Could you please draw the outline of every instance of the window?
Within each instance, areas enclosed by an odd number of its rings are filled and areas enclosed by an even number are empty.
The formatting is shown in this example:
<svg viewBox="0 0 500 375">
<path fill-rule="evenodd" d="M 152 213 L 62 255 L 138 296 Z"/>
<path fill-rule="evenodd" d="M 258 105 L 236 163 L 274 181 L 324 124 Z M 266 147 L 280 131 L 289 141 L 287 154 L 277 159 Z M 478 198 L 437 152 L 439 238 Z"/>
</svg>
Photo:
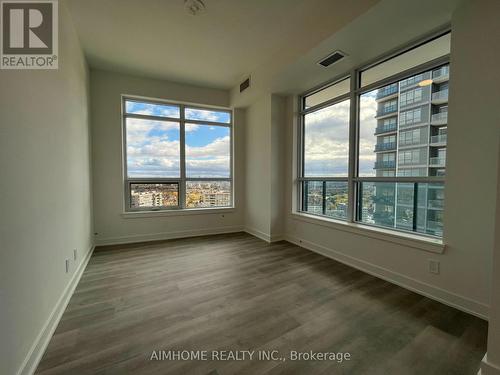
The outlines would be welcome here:
<svg viewBox="0 0 500 375">
<path fill-rule="evenodd" d="M 400 105 L 402 106 L 406 106 L 411 105 L 415 103 L 417 103 L 423 100 L 423 90 L 422 86 L 417 88 L 406 92 L 401 93 L 400 98 Z"/>
<path fill-rule="evenodd" d="M 313 215 L 412 232 L 441 238 L 443 232 L 444 178 L 446 166 L 447 112 L 448 93 L 450 33 L 446 33 L 379 63 L 352 72 L 349 77 L 359 77 L 349 91 L 345 91 L 347 78 L 343 78 L 324 88 L 302 96 L 301 118 L 299 135 L 301 155 L 298 172 L 299 210 Z"/>
<path fill-rule="evenodd" d="M 344 98 L 348 93 L 347 78 L 335 84 L 313 93 L 309 96 L 304 97 L 303 104 L 309 111 L 303 115 L 303 139 L 302 148 L 303 152 L 301 188 L 303 192 L 302 210 L 309 213 L 341 219 L 347 219 L 348 205 L 347 195 L 348 189 L 349 148 L 349 134 L 350 100 Z M 312 102 L 311 95 L 317 105 L 311 108 L 307 105 Z M 341 94 L 336 97 L 331 97 L 330 93 Z M 324 99 L 325 103 L 318 103 L 319 98 Z"/>
<path fill-rule="evenodd" d="M 402 146 L 410 146 L 415 145 L 421 143 L 421 130 L 422 129 L 418 128 L 417 129 L 406 131 L 401 131 L 399 134 L 400 138 L 399 145 Z"/>
<path fill-rule="evenodd" d="M 346 100 L 326 107 L 310 113 L 306 114 L 304 118 L 304 177 L 347 177 L 348 171 L 349 116 L 350 101 Z"/>
<path fill-rule="evenodd" d="M 181 104 L 173 104 L 127 97 L 123 99 L 125 210 L 130 211 L 152 211 L 174 209 L 232 207 L 232 115 L 230 111 L 224 110 L 192 107 Z"/>
<path fill-rule="evenodd" d="M 421 161 L 421 149 L 415 149 L 411 150 L 406 150 L 402 151 L 399 153 L 398 164 L 402 166 L 405 165 L 412 165 L 425 163 L 425 161 Z"/>
<path fill-rule="evenodd" d="M 420 123 L 422 120 L 422 108 L 418 108 L 416 109 L 411 110 L 407 111 L 404 111 L 400 113 L 399 124 L 402 126 L 407 126 Z"/>
</svg>

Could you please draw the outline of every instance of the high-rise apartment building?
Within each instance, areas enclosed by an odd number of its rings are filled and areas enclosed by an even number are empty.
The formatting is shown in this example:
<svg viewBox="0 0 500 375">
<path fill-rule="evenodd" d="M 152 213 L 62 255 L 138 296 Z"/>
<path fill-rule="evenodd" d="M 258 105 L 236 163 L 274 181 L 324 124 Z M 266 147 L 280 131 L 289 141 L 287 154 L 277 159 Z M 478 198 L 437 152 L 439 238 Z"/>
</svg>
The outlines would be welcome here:
<svg viewBox="0 0 500 375">
<path fill-rule="evenodd" d="M 379 89 L 376 95 L 377 106 L 375 135 L 377 139 L 375 147 L 376 159 L 374 166 L 377 177 L 412 176 L 410 177 L 445 176 L 447 130 L 449 65 L 445 66 L 416 75 Z M 374 197 L 373 220 L 375 224 L 417 231 L 423 233 L 442 236 L 443 218 L 444 187 L 443 183 L 429 184 L 401 183 L 376 183 Z"/>
</svg>

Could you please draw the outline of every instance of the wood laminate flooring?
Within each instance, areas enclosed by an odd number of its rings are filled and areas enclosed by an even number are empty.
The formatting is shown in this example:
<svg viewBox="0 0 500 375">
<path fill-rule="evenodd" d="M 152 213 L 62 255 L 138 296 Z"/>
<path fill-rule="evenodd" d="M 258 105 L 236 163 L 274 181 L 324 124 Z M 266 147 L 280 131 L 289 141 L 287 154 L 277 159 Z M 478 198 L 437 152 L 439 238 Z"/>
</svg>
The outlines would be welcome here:
<svg viewBox="0 0 500 375">
<path fill-rule="evenodd" d="M 475 375 L 486 349 L 487 322 L 284 241 L 270 244 L 244 233 L 236 233 L 96 249 L 66 309 L 37 370 L 36 374 L 142 374 L 318 374 Z M 206 360 L 150 361 L 153 350 L 206 350 L 210 352 L 225 350 L 277 350 L 282 357 L 289 358 L 290 351 L 350 353 L 350 360 L 339 363 L 335 361 L 277 361 L 255 360 L 233 361 Z"/>
</svg>

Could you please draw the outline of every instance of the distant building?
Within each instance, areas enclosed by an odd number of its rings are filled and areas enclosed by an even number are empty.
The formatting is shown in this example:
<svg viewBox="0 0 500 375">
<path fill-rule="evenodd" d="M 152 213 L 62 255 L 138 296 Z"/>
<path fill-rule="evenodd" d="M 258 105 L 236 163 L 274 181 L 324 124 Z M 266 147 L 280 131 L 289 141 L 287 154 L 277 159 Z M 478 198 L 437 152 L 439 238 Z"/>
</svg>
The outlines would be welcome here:
<svg viewBox="0 0 500 375">
<path fill-rule="evenodd" d="M 131 196 L 132 201 L 131 204 L 132 207 L 159 207 L 163 205 L 162 192 L 148 191 L 146 192 L 133 192 Z"/>
<path fill-rule="evenodd" d="M 230 206 L 231 196 L 230 192 L 220 191 L 203 191 L 202 196 L 201 202 L 203 206 L 208 207 L 226 206 Z"/>
<path fill-rule="evenodd" d="M 445 176 L 447 132 L 449 65 L 437 69 L 419 74 L 379 89 L 376 96 L 377 106 L 377 126 L 375 132 L 377 139 L 374 151 L 376 155 L 375 169 L 377 177 L 408 176 Z M 417 216 L 414 220 L 414 183 L 385 184 L 380 183 L 375 186 L 373 219 L 376 224 L 387 225 L 442 236 L 443 218 L 444 185 L 418 184 Z"/>
</svg>

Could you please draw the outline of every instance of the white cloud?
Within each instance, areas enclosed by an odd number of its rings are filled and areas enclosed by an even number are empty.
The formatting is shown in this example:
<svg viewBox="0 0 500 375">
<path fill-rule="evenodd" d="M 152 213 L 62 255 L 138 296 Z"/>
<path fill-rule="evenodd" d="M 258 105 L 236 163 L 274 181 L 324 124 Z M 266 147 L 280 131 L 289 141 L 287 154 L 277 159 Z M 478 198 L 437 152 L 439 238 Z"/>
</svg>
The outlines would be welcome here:
<svg viewBox="0 0 500 375">
<path fill-rule="evenodd" d="M 186 157 L 194 158 L 199 157 L 204 157 L 211 156 L 209 157 L 225 156 L 229 155 L 230 149 L 230 139 L 229 135 L 224 137 L 215 139 L 214 141 L 204 146 L 199 146 L 193 147 L 186 144 Z"/>
<path fill-rule="evenodd" d="M 185 126 L 185 131 L 188 132 L 193 132 L 199 129 L 200 126 L 196 124 L 192 124 L 188 123 Z"/>
<path fill-rule="evenodd" d="M 127 146 L 128 164 L 129 175 L 140 176 L 171 176 L 179 171 L 179 164 L 180 144 L 178 140 L 169 140 L 164 137 L 147 137 L 139 131 L 134 135 L 136 138 L 135 144 Z M 192 146 L 186 145 L 186 169 L 188 174 L 192 176 L 205 177 L 215 176 L 220 177 L 229 177 L 230 147 L 230 136 L 225 136 L 214 140 L 210 143 L 203 146 Z"/>
<path fill-rule="evenodd" d="M 306 175 L 314 176 L 347 176 L 349 133 L 349 102 L 345 101 L 305 116 L 305 163 Z M 373 170 L 373 164 L 375 160 L 374 146 L 376 141 L 374 134 L 376 125 L 375 115 L 377 106 L 375 99 L 372 95 L 363 95 L 360 100 L 360 137 L 359 148 L 360 170 L 369 172 Z"/>
<path fill-rule="evenodd" d="M 132 118 L 127 118 L 126 121 L 127 145 L 138 146 L 152 138 L 153 137 L 149 136 L 150 132 L 167 132 L 173 130 L 179 130 L 179 126 L 178 123 L 172 122 L 166 122 Z M 165 135 L 161 138 L 165 139 L 168 137 Z"/>
<path fill-rule="evenodd" d="M 196 109 L 186 108 L 186 118 L 202 121 L 221 122 L 221 117 L 226 115 L 224 112 L 211 111 L 211 110 Z"/>
</svg>

